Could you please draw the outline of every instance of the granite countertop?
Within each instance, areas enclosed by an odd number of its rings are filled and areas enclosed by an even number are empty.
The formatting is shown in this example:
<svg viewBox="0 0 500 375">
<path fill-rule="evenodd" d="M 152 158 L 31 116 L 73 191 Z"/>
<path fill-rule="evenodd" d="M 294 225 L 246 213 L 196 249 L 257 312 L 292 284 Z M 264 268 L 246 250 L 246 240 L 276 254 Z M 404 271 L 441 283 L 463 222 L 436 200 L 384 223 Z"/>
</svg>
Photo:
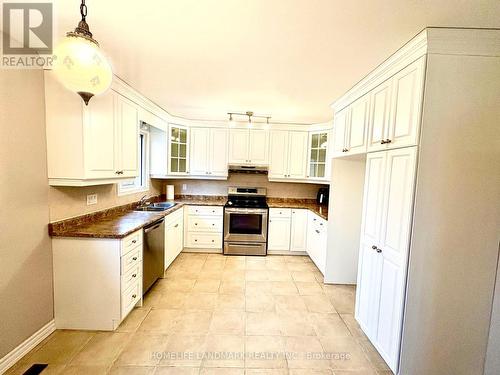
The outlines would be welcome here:
<svg viewBox="0 0 500 375">
<path fill-rule="evenodd" d="M 196 205 L 223 206 L 227 200 L 227 196 L 176 196 L 175 201 L 176 205 L 168 210 L 160 212 L 134 211 L 137 205 L 137 203 L 116 207 L 94 213 L 88 214 L 65 220 L 54 222 L 49 224 L 49 235 L 53 237 L 109 238 L 114 239 L 120 239 L 134 232 L 151 223 L 176 211 L 185 205 Z M 308 209 L 327 220 L 328 211 L 327 207 L 318 205 L 315 200 L 309 199 L 296 199 L 268 198 L 268 204 L 270 208 L 293 208 Z M 154 199 L 155 201 L 161 200 L 161 196 Z"/>
<path fill-rule="evenodd" d="M 268 198 L 267 202 L 270 208 L 286 208 L 307 209 L 313 212 L 321 217 L 326 220 L 328 220 L 328 206 L 316 204 L 316 200 L 312 199 L 303 199 L 281 198 Z"/>
<path fill-rule="evenodd" d="M 197 196 L 177 196 L 174 202 L 177 203 L 174 207 L 162 212 L 139 211 L 134 211 L 137 203 L 116 207 L 106 210 L 52 223 L 49 224 L 49 235 L 53 237 L 72 237 L 120 239 L 162 218 L 176 211 L 185 205 L 199 205 L 222 206 L 226 203 L 227 197 Z"/>
</svg>

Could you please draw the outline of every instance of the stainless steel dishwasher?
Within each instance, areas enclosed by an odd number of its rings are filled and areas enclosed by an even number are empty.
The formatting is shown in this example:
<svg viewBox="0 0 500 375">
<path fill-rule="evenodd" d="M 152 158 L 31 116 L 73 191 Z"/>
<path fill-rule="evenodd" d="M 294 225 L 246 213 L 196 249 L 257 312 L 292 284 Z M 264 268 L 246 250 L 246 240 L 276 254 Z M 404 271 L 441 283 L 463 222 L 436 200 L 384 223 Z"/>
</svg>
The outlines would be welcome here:
<svg viewBox="0 0 500 375">
<path fill-rule="evenodd" d="M 163 277 L 164 269 L 164 255 L 165 227 L 164 220 L 163 218 L 143 228 L 144 230 L 143 259 L 143 295 L 147 292 L 155 282 L 159 278 Z"/>
</svg>

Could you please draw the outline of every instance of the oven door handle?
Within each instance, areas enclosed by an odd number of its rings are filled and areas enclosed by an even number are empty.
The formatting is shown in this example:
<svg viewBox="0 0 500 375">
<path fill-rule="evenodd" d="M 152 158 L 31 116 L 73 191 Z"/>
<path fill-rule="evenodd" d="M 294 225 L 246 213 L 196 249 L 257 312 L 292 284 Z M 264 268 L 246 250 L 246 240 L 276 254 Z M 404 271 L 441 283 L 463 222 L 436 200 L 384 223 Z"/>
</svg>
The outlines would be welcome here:
<svg viewBox="0 0 500 375">
<path fill-rule="evenodd" d="M 242 213 L 261 214 L 267 214 L 269 210 L 265 209 L 261 209 L 243 208 L 225 208 L 225 212 L 228 213 Z"/>
</svg>

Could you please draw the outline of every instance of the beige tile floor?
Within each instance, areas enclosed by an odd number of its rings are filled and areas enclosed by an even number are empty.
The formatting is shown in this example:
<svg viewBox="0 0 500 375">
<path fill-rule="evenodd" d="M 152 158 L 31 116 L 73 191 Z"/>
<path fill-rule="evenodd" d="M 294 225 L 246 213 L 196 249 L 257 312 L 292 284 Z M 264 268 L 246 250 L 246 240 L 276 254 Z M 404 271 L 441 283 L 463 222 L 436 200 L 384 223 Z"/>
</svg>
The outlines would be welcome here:
<svg viewBox="0 0 500 375">
<path fill-rule="evenodd" d="M 353 316 L 355 295 L 355 287 L 340 285 L 325 285 L 321 274 L 307 256 L 228 257 L 212 254 L 181 253 L 166 273 L 164 279 L 158 281 L 145 298 L 143 307 L 134 309 L 116 332 L 57 331 L 21 360 L 8 374 L 21 374 L 34 363 L 48 363 L 49 367 L 42 374 L 125 374 L 129 375 L 214 374 L 228 374 L 353 375 L 390 374 L 389 369 L 360 329 Z"/>
</svg>

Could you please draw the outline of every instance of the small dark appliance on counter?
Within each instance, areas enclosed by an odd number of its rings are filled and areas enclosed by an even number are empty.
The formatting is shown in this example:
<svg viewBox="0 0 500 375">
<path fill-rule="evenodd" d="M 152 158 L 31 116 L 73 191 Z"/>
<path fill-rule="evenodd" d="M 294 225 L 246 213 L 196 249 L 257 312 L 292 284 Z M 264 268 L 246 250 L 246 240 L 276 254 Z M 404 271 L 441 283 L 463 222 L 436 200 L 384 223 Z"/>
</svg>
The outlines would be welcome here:
<svg viewBox="0 0 500 375">
<path fill-rule="evenodd" d="M 329 187 L 319 188 L 317 195 L 317 204 L 322 205 L 328 205 L 329 195 Z"/>
</svg>

